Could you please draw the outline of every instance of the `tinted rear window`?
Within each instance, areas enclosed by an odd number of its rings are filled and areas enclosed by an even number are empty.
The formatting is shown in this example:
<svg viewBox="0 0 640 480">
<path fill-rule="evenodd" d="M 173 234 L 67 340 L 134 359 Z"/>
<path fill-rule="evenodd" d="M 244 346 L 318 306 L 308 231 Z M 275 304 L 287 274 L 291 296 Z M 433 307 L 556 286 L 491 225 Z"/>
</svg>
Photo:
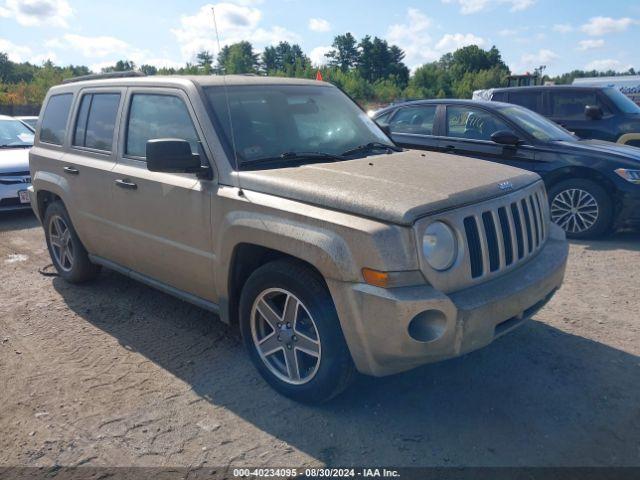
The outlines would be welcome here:
<svg viewBox="0 0 640 480">
<path fill-rule="evenodd" d="M 83 96 L 75 128 L 73 144 L 78 146 L 82 146 L 111 152 L 112 148 L 116 117 L 120 101 L 120 94 L 114 93 L 100 93 L 98 94 L 88 94 Z"/>
<path fill-rule="evenodd" d="M 539 112 L 541 108 L 541 103 L 540 101 L 542 93 L 540 92 L 513 92 L 513 91 L 509 93 L 509 103 L 516 104 L 534 111 Z"/>
<path fill-rule="evenodd" d="M 66 132 L 67 121 L 72 101 L 73 95 L 70 93 L 51 96 L 45 109 L 41 125 L 40 136 L 40 141 L 58 145 L 62 145 Z"/>
</svg>

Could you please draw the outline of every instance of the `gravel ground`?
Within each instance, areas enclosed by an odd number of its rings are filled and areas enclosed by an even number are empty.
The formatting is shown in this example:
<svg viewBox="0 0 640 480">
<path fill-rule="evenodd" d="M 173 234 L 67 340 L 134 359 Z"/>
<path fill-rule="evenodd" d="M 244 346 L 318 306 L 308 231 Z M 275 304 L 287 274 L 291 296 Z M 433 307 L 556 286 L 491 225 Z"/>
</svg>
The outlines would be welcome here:
<svg viewBox="0 0 640 480">
<path fill-rule="evenodd" d="M 305 466 L 309 465 L 480 466 L 526 466 L 549 465 L 584 466 L 640 466 L 640 271 L 640 232 L 622 232 L 603 242 L 573 242 L 565 284 L 552 302 L 527 324 L 484 349 L 461 358 L 382 379 L 361 377 L 346 394 L 327 405 L 315 407 L 300 406 L 276 394 L 262 382 L 244 353 L 236 331 L 197 308 L 107 270 L 93 283 L 77 287 L 38 272 L 50 263 L 40 227 L 30 213 L 0 215 L 0 465 L 189 466 Z"/>
</svg>

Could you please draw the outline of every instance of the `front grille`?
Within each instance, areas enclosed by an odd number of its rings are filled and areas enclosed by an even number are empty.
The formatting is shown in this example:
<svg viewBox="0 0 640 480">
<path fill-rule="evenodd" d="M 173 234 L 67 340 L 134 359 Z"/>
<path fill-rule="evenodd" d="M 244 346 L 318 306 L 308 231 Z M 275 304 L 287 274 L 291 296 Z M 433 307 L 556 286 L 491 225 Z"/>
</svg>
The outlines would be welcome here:
<svg viewBox="0 0 640 480">
<path fill-rule="evenodd" d="M 27 184 L 31 182 L 30 173 L 29 171 L 22 171 L 20 172 L 16 172 L 0 173 L 0 184 L 5 185 L 11 185 L 23 183 Z"/>
<path fill-rule="evenodd" d="M 515 199 L 511 196 L 503 205 L 465 217 L 463 221 L 469 258 L 470 274 L 472 279 L 476 279 L 488 274 L 500 271 L 515 265 L 525 260 L 534 254 L 544 243 L 547 233 L 548 212 L 546 208 L 546 200 L 543 188 L 539 188 L 533 191 L 529 190 L 520 198 Z"/>
</svg>

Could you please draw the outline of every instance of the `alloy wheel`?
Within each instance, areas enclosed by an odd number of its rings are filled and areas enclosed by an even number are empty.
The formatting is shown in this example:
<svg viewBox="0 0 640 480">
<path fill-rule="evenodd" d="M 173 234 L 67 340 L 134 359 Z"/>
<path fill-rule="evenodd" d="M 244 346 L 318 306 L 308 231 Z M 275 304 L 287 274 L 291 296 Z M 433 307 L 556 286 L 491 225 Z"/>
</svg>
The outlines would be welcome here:
<svg viewBox="0 0 640 480">
<path fill-rule="evenodd" d="M 550 210 L 551 220 L 566 231 L 572 233 L 581 233 L 591 229 L 598 220 L 599 212 L 599 207 L 596 198 L 588 191 L 577 188 L 572 188 L 559 192 L 552 200 Z"/>
<path fill-rule="evenodd" d="M 270 288 L 260 293 L 255 299 L 251 313 L 251 331 L 254 346 L 263 362 L 272 374 L 281 380 L 290 384 L 299 385 L 309 382 L 316 375 L 321 359 L 321 345 L 317 327 L 313 318 L 302 301 L 289 291 L 279 288 Z"/>
<path fill-rule="evenodd" d="M 57 264 L 63 271 L 68 272 L 73 268 L 74 254 L 73 244 L 71 240 L 71 232 L 68 225 L 62 217 L 58 215 L 51 216 L 49 227 L 49 237 L 52 253 Z"/>
</svg>

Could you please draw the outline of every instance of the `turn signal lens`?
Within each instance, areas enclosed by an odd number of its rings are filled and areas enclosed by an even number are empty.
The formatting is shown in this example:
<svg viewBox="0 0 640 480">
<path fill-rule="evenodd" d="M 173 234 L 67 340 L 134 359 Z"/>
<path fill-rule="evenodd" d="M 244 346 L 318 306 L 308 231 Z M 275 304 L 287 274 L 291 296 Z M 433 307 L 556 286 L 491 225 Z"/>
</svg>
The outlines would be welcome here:
<svg viewBox="0 0 640 480">
<path fill-rule="evenodd" d="M 388 272 L 382 272 L 367 268 L 363 268 L 362 272 L 365 282 L 371 285 L 380 287 L 387 288 L 389 280 L 389 276 Z"/>
<path fill-rule="evenodd" d="M 362 274 L 364 279 L 367 284 L 383 288 L 392 288 L 410 286 L 421 285 L 425 283 L 425 280 L 420 271 L 383 272 L 368 268 L 362 268 Z"/>
</svg>

